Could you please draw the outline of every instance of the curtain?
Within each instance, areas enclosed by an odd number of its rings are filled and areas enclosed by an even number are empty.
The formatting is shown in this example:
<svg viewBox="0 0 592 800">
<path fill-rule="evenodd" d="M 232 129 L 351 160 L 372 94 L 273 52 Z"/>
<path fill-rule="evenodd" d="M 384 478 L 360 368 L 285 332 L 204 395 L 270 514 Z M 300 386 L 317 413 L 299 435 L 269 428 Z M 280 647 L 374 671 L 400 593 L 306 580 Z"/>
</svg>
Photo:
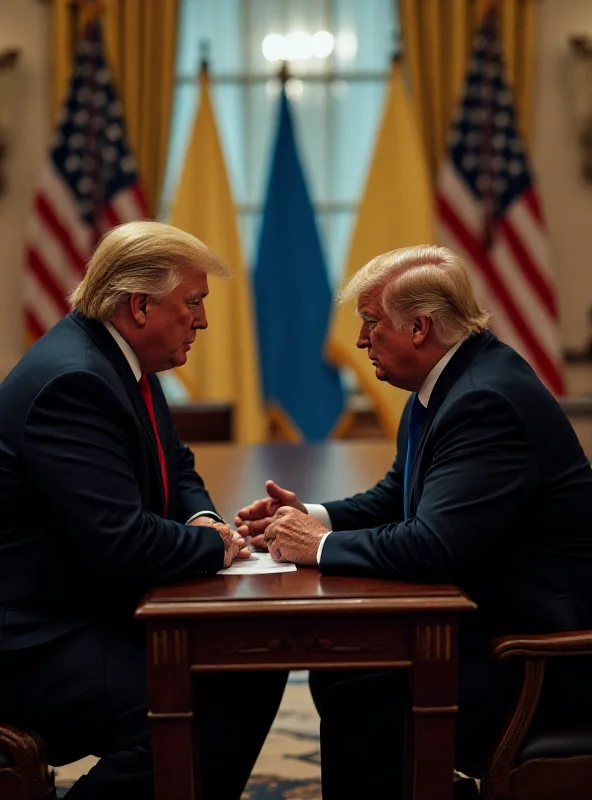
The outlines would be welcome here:
<svg viewBox="0 0 592 800">
<path fill-rule="evenodd" d="M 76 32 L 90 13 L 100 13 L 103 23 L 107 54 L 122 105 L 131 147 L 138 161 L 141 182 L 147 197 L 150 213 L 157 216 L 167 156 L 175 73 L 177 27 L 179 0 L 101 0 L 83 5 L 69 0 L 52 0 L 52 107 L 55 116 L 59 112 L 71 76 L 73 52 L 76 39 Z"/>
<path fill-rule="evenodd" d="M 445 151 L 449 125 L 464 80 L 473 33 L 483 13 L 491 4 L 492 0 L 399 0 L 399 9 L 404 48 L 415 105 L 425 146 L 431 177 L 435 179 Z M 498 3 L 500 31 L 507 78 L 512 88 L 520 132 L 528 145 L 529 139 L 531 116 L 537 0 L 493 0 Z"/>
</svg>

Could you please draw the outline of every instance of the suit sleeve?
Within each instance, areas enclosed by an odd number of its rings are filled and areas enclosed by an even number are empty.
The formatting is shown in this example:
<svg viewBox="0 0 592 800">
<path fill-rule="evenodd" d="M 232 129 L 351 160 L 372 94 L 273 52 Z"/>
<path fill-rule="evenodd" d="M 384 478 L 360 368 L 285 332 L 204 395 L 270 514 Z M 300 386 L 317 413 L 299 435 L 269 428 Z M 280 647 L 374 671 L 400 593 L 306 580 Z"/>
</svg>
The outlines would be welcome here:
<svg viewBox="0 0 592 800">
<path fill-rule="evenodd" d="M 133 448 L 140 447 L 136 421 L 106 381 L 92 372 L 78 371 L 59 375 L 42 389 L 29 409 L 23 433 L 23 466 L 38 489 L 44 508 L 48 510 L 63 538 L 63 546 L 73 548 L 95 574 L 118 582 L 146 587 L 219 570 L 223 563 L 223 543 L 217 531 L 211 528 L 186 526 L 144 510 L 143 500 L 132 462 Z"/>
<path fill-rule="evenodd" d="M 202 478 L 196 473 L 194 456 L 190 448 L 181 442 L 175 429 L 175 447 L 176 479 L 177 495 L 175 504 L 177 521 L 184 522 L 197 512 L 208 510 L 217 511 L 206 489 Z"/>
<path fill-rule="evenodd" d="M 333 533 L 326 540 L 320 567 L 323 572 L 383 576 L 404 580 L 431 581 L 455 581 L 461 573 L 488 558 L 489 554 L 502 543 L 509 522 L 534 493 L 538 477 L 538 466 L 521 417 L 509 401 L 496 391 L 478 391 L 454 403 L 438 422 L 438 430 L 434 432 L 433 458 L 427 470 L 422 493 L 415 517 L 408 521 Z"/>
<path fill-rule="evenodd" d="M 197 512 L 209 510 L 217 513 L 213 503 L 201 477 L 195 470 L 195 460 L 191 449 L 180 441 L 173 417 L 159 380 L 155 380 L 152 385 L 155 406 L 159 411 L 159 425 L 166 420 L 169 448 L 169 486 L 171 493 L 169 500 L 169 517 L 183 524 Z"/>
<path fill-rule="evenodd" d="M 333 531 L 339 531 L 363 528 L 372 528 L 390 522 L 404 519 L 404 504 L 403 500 L 404 482 L 404 468 L 407 444 L 407 433 L 409 409 L 409 403 L 407 403 L 402 416 L 397 437 L 397 452 L 393 465 L 382 480 L 367 491 L 342 500 L 323 503 L 329 514 Z"/>
</svg>

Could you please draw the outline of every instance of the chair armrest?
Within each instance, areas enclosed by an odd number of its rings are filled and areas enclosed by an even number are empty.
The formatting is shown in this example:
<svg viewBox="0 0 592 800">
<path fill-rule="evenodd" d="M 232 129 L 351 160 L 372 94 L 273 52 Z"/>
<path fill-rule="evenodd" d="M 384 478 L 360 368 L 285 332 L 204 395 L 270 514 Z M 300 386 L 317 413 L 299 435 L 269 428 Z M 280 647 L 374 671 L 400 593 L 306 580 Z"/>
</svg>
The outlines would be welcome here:
<svg viewBox="0 0 592 800">
<path fill-rule="evenodd" d="M 492 654 L 495 659 L 502 660 L 515 656 L 540 659 L 581 655 L 592 655 L 592 631 L 576 631 L 547 634 L 506 636 L 495 639 L 492 644 Z"/>
</svg>

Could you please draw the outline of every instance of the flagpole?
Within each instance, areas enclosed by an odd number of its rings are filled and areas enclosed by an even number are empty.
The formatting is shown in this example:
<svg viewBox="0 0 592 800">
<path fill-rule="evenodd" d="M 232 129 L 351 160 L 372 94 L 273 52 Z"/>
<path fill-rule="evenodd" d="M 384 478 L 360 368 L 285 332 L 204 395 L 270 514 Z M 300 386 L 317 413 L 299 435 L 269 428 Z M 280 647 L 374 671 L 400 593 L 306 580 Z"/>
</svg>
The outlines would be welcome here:
<svg viewBox="0 0 592 800">
<path fill-rule="evenodd" d="M 211 40 L 207 38 L 200 39 L 198 44 L 199 64 L 200 65 L 199 72 L 199 76 L 207 75 L 209 72 L 211 44 Z"/>
</svg>

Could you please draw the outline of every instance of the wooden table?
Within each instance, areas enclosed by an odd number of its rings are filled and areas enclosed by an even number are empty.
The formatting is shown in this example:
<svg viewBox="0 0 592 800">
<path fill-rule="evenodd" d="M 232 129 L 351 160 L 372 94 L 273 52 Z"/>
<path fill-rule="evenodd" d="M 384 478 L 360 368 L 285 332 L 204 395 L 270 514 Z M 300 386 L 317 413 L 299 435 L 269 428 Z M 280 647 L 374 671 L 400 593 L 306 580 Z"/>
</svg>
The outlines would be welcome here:
<svg viewBox="0 0 592 800">
<path fill-rule="evenodd" d="M 216 576 L 151 591 L 136 613 L 146 623 L 149 704 L 153 743 L 156 800 L 186 800 L 199 797 L 199 765 L 195 755 L 193 673 L 214 670 L 393 667 L 411 670 L 411 708 L 408 716 L 406 800 L 451 800 L 454 759 L 454 725 L 457 706 L 457 634 L 459 614 L 475 607 L 457 587 L 419 585 L 372 579 L 321 576 L 316 569 L 299 568 L 297 572 L 255 576 Z M 331 490 L 337 477 L 341 477 L 341 495 L 367 487 L 383 473 L 392 459 L 393 444 L 355 442 L 313 446 L 271 445 L 255 448 L 226 445 L 196 447 L 197 465 L 221 511 L 230 518 L 239 506 L 260 495 L 264 479 L 271 477 L 297 492 L 305 500 L 315 501 L 340 496 Z"/>
</svg>

